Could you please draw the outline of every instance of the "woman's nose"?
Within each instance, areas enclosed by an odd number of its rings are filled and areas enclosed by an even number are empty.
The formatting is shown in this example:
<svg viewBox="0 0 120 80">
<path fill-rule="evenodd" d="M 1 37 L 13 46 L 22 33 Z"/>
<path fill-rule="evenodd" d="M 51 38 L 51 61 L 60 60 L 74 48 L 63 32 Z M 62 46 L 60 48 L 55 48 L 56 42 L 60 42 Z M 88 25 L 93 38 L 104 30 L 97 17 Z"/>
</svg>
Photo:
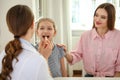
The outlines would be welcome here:
<svg viewBox="0 0 120 80">
<path fill-rule="evenodd" d="M 100 21 L 100 17 L 98 17 L 97 16 L 96 21 Z"/>
</svg>

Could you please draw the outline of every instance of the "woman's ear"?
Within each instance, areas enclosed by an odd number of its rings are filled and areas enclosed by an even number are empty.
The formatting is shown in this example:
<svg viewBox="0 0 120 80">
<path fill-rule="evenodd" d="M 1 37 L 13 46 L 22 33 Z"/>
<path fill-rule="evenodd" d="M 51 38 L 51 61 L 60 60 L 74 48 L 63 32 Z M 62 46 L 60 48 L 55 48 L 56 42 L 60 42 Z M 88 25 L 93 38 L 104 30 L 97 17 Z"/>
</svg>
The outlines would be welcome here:
<svg viewBox="0 0 120 80">
<path fill-rule="evenodd" d="M 33 20 L 31 27 L 33 29 L 35 25 L 33 24 L 35 24 Z"/>
</svg>

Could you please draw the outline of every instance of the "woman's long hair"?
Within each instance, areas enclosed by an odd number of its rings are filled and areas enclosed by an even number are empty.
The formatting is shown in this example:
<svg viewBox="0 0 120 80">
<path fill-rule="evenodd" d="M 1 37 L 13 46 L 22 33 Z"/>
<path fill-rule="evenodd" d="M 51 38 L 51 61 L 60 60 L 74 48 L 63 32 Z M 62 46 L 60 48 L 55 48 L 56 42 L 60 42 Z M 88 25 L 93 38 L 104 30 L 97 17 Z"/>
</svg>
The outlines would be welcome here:
<svg viewBox="0 0 120 80">
<path fill-rule="evenodd" d="M 15 58 L 18 62 L 17 56 L 18 58 L 18 55 L 22 52 L 22 48 L 21 43 L 19 40 L 20 37 L 25 35 L 32 24 L 34 19 L 34 18 L 33 14 L 28 6 L 24 5 L 15 5 L 17 6 L 13 6 L 12 9 L 11 7 L 7 13 L 6 17 L 6 21 L 10 32 L 14 35 L 14 40 L 11 41 L 6 45 L 5 50 L 6 55 L 4 57 L 2 61 L 2 70 L 0 74 L 0 80 L 11 80 L 12 78 L 10 74 L 14 69 L 13 68 L 12 63 Z"/>
<path fill-rule="evenodd" d="M 96 12 L 97 10 L 102 8 L 102 9 L 105 9 L 108 15 L 108 21 L 107 21 L 107 25 L 109 30 L 114 30 L 114 25 L 115 25 L 115 14 L 116 14 L 116 10 L 115 10 L 115 7 L 111 3 L 104 3 L 98 6 L 97 9 L 95 10 L 94 17 L 96 15 Z M 93 23 L 93 28 L 95 28 L 95 24 Z M 93 22 L 94 22 L 94 21 Z"/>
</svg>

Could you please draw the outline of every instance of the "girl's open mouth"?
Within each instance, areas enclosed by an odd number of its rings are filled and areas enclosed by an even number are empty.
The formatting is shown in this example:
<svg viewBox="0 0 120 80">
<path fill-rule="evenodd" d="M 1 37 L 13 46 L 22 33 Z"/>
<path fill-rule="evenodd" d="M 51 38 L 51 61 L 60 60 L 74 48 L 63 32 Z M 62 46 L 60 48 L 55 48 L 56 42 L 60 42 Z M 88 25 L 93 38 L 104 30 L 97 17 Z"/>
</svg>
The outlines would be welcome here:
<svg viewBox="0 0 120 80">
<path fill-rule="evenodd" d="M 45 37 L 50 38 L 48 37 L 50 36 L 46 35 L 41 36 L 45 39 Z"/>
</svg>

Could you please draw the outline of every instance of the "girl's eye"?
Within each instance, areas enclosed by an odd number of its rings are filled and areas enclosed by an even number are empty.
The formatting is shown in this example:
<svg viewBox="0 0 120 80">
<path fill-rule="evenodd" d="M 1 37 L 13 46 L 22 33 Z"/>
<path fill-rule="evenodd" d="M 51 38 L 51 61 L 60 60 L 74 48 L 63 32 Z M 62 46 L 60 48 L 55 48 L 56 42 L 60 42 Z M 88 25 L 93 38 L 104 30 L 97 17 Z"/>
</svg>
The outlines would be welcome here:
<svg viewBox="0 0 120 80">
<path fill-rule="evenodd" d="M 40 30 L 41 30 L 45 29 L 41 27 Z"/>
<path fill-rule="evenodd" d="M 48 28 L 48 30 L 52 30 L 52 28 Z"/>
</svg>

